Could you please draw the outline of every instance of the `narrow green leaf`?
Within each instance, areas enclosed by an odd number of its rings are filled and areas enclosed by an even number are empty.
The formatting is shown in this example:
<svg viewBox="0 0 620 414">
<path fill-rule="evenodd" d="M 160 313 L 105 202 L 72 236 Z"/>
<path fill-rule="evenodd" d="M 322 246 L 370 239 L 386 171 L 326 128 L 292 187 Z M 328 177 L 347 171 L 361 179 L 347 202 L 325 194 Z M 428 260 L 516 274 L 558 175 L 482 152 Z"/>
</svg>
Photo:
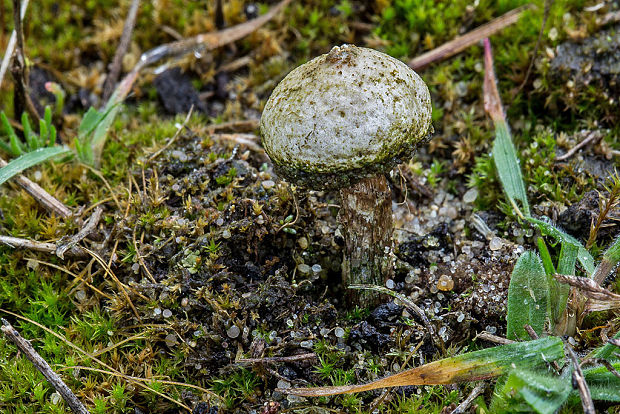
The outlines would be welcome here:
<svg viewBox="0 0 620 414">
<path fill-rule="evenodd" d="M 48 127 L 44 120 L 40 118 L 39 123 L 39 135 L 40 137 L 38 147 L 42 148 L 43 147 L 44 147 L 48 137 L 49 133 Z"/>
<path fill-rule="evenodd" d="M 569 244 L 577 248 L 577 258 L 588 275 L 591 276 L 595 270 L 593 257 L 577 239 L 559 229 L 552 224 L 545 221 L 529 217 L 526 220 L 538 226 L 542 233 L 551 236 L 560 242 Z"/>
<path fill-rule="evenodd" d="M 5 142 L 1 140 L 0 141 L 0 149 L 1 149 L 7 153 L 10 154 L 12 154 L 12 151 L 10 145 Z"/>
<path fill-rule="evenodd" d="M 57 146 L 58 147 L 43 148 L 27 153 L 11 161 L 4 167 L 0 169 L 0 186 L 9 179 L 20 173 L 26 169 L 59 155 L 70 153 L 69 148 Z"/>
<path fill-rule="evenodd" d="M 23 128 L 23 134 L 25 138 L 29 152 L 38 148 L 37 143 L 37 136 L 33 131 L 30 123 L 29 118 L 25 111 L 22 115 L 21 120 Z"/>
<path fill-rule="evenodd" d="M 84 115 L 80 124 L 78 128 L 78 136 L 80 140 L 85 139 L 97 126 L 103 118 L 104 114 L 99 111 L 91 106 L 88 110 Z"/>
<path fill-rule="evenodd" d="M 504 385 L 502 392 L 507 397 L 507 401 L 511 401 L 511 396 L 520 396 L 534 410 L 538 413 L 545 414 L 551 414 L 556 412 L 569 396 L 572 389 L 570 382 L 549 373 L 543 373 L 530 370 L 519 369 L 511 371 Z"/>
<path fill-rule="evenodd" d="M 610 343 L 608 343 L 594 350 L 587 358 L 596 358 L 609 359 L 614 352 L 620 352 L 617 346 Z M 614 339 L 620 339 L 620 330 L 614 337 Z"/>
<path fill-rule="evenodd" d="M 510 136 L 506 121 L 495 121 L 496 136 L 493 145 L 493 157 L 497 171 L 505 193 L 509 200 L 514 206 L 518 206 L 516 200 L 521 202 L 520 208 L 526 217 L 530 215 L 530 211 L 524 184 L 516 152 Z"/>
<path fill-rule="evenodd" d="M 552 277 L 549 284 L 550 287 L 552 320 L 555 324 L 560 321 L 566 308 L 570 287 L 566 284 L 560 283 L 553 277 Z M 561 243 L 561 248 L 558 263 L 558 273 L 565 275 L 575 275 L 575 266 L 578 255 L 578 248 L 572 244 L 566 243 Z"/>
<path fill-rule="evenodd" d="M 515 265 L 510 280 L 508 295 L 507 324 L 507 338 L 527 340 L 529 336 L 524 327 L 525 323 L 530 325 L 538 335 L 542 334 L 546 321 L 550 319 L 549 310 L 550 305 L 549 296 L 549 284 L 541 260 L 535 253 L 527 251 L 522 254 Z"/>
<path fill-rule="evenodd" d="M 583 369 L 584 377 L 590 389 L 591 395 L 594 400 L 603 400 L 607 401 L 620 402 L 620 379 L 603 366 L 600 366 Z M 617 372 L 620 371 L 620 360 L 612 363 L 611 364 Z"/>
<path fill-rule="evenodd" d="M 538 248 L 545 272 L 548 278 L 548 280 L 552 280 L 556 272 L 548 249 L 546 244 L 543 238 L 539 237 L 537 240 Z"/>
<path fill-rule="evenodd" d="M 91 144 L 95 166 L 99 164 L 107 136 L 108 131 L 121 107 L 121 104 L 116 104 L 107 109 L 104 117 L 98 125 L 93 133 Z"/>
<path fill-rule="evenodd" d="M 16 134 L 8 119 L 2 110 L 0 113 L 0 120 L 4 129 L 7 134 L 9 138 L 10 152 L 12 156 L 18 156 L 22 154 L 25 150 L 25 149 Z"/>
</svg>

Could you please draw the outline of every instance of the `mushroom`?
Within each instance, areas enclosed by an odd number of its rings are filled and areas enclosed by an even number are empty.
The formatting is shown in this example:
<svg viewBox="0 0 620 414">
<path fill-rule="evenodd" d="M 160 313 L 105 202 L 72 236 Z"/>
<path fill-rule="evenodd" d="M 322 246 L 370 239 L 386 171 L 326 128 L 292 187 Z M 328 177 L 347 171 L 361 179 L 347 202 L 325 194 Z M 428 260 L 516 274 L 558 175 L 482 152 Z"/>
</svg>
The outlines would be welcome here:
<svg viewBox="0 0 620 414">
<path fill-rule="evenodd" d="M 429 139 L 432 132 L 430 94 L 423 80 L 405 64 L 383 53 L 370 49 L 344 44 L 294 69 L 278 84 L 266 104 L 260 123 L 262 143 L 278 174 L 294 184 L 314 190 L 328 190 L 339 189 L 342 199 L 339 219 L 342 225 L 345 242 L 342 266 L 343 284 L 382 284 L 393 275 L 392 231 L 392 201 L 390 188 L 385 175 L 402 160 L 410 158 L 417 146 Z M 368 306 L 378 303 L 377 295 L 371 292 L 354 290 L 347 293 L 350 304 Z"/>
</svg>

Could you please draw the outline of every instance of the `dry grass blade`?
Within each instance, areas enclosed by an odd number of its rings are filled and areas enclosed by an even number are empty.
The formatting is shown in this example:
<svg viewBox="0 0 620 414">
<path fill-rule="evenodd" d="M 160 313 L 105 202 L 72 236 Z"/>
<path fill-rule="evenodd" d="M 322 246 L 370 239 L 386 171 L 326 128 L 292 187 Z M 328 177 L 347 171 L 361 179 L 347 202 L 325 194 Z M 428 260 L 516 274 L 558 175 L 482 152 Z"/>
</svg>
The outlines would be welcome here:
<svg viewBox="0 0 620 414">
<path fill-rule="evenodd" d="M 137 16 L 140 3 L 140 0 L 132 0 L 132 2 L 126 18 L 122 34 L 110 68 L 108 75 L 105 80 L 103 88 L 103 100 L 106 101 L 110 96 L 113 91 L 113 88 L 120 74 L 122 67 L 122 60 L 125 55 L 130 44 L 131 37 Z"/>
<path fill-rule="evenodd" d="M 586 298 L 602 301 L 620 301 L 620 295 L 614 293 L 600 286 L 593 280 L 588 278 L 556 274 L 555 277 L 558 281 L 568 284 L 580 290 Z"/>
<path fill-rule="evenodd" d="M 444 385 L 463 382 L 483 380 L 499 376 L 516 366 L 527 368 L 538 366 L 563 357 L 563 348 L 562 341 L 552 336 L 533 341 L 515 343 L 467 353 L 433 362 L 392 375 L 366 384 L 342 386 L 308 388 L 278 389 L 278 391 L 293 395 L 308 397 L 329 396 L 333 395 L 354 393 L 389 387 L 416 385 Z"/>
<path fill-rule="evenodd" d="M 566 347 L 568 356 L 572 362 L 574 367 L 574 370 L 572 374 L 573 384 L 576 384 L 580 395 L 584 414 L 596 414 L 590 391 L 587 384 L 583 373 L 581 369 L 579 361 L 575 354 L 570 345 Z"/>
<path fill-rule="evenodd" d="M 417 57 L 409 62 L 409 66 L 415 70 L 419 70 L 434 62 L 456 55 L 470 46 L 496 33 L 504 28 L 517 22 L 523 12 L 534 6 L 526 5 L 515 9 L 459 37 Z"/>
</svg>

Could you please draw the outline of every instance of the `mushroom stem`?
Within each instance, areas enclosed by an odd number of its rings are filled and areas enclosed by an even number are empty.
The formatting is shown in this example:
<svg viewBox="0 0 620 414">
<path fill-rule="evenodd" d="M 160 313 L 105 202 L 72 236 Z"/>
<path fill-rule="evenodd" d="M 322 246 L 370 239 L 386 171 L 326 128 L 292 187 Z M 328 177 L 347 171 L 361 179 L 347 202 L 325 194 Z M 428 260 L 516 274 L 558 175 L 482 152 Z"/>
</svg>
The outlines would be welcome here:
<svg viewBox="0 0 620 414">
<path fill-rule="evenodd" d="M 342 275 L 345 288 L 351 284 L 366 284 L 383 285 L 387 279 L 391 278 L 393 273 L 392 258 L 392 207 L 391 193 L 387 180 L 384 175 L 364 179 L 351 187 L 340 189 L 342 201 L 339 219 L 343 227 L 345 238 L 345 247 L 342 265 Z M 380 298 L 375 292 L 359 290 L 349 290 L 346 295 L 350 304 L 365 307 L 376 305 L 380 302 Z"/>
</svg>

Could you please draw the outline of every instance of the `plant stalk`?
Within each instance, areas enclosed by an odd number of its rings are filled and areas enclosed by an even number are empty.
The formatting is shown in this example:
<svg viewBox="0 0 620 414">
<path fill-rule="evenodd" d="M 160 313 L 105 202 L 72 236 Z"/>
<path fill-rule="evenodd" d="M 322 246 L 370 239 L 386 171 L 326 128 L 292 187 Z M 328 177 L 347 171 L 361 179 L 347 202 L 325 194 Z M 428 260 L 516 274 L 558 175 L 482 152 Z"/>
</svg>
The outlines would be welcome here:
<svg viewBox="0 0 620 414">
<path fill-rule="evenodd" d="M 376 177 L 366 178 L 349 188 L 341 189 L 342 206 L 339 215 L 339 219 L 342 225 L 345 238 L 345 245 L 342 266 L 342 276 L 345 287 L 352 284 L 369 284 L 383 286 L 386 280 L 392 278 L 393 273 L 392 258 L 392 204 L 391 193 L 386 177 L 381 175 Z M 352 289 L 347 292 L 347 300 L 351 306 L 368 307 L 380 303 L 380 296 L 373 292 Z"/>
</svg>

